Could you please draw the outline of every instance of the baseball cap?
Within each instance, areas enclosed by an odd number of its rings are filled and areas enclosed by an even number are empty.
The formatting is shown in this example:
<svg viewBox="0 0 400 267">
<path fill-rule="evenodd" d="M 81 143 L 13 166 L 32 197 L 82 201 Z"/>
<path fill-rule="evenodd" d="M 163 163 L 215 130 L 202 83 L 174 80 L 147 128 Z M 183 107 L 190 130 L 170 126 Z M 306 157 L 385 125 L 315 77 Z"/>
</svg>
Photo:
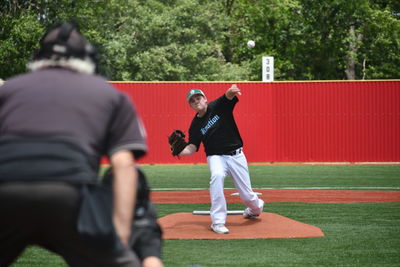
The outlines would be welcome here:
<svg viewBox="0 0 400 267">
<path fill-rule="evenodd" d="M 40 48 L 35 55 L 35 59 L 50 58 L 67 58 L 71 57 L 80 58 L 84 58 L 88 57 L 92 58 L 96 52 L 94 46 L 92 46 L 80 32 L 78 28 L 74 25 L 68 22 L 64 22 L 54 26 L 48 30 L 42 38 L 40 42 Z"/>
<path fill-rule="evenodd" d="M 67 22 L 63 22 L 52 27 L 45 33 L 40 42 L 40 47 L 33 56 L 33 61 L 28 64 L 28 68 L 32 71 L 44 66 L 57 66 L 68 67 L 81 72 L 94 73 L 97 67 L 98 59 L 98 55 L 95 48 L 80 32 L 78 28 L 74 24 Z"/>
<path fill-rule="evenodd" d="M 188 92 L 187 97 L 187 101 L 189 102 L 191 97 L 194 95 L 203 95 L 201 96 L 205 97 L 205 95 L 202 90 L 198 89 L 192 89 Z"/>
</svg>

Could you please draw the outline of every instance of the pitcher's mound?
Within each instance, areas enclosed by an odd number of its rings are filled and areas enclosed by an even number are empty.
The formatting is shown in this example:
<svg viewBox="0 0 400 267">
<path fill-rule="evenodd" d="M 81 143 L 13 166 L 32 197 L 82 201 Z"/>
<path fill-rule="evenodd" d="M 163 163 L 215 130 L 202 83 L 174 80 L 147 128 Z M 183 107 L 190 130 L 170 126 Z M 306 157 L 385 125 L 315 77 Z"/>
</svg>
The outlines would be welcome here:
<svg viewBox="0 0 400 267">
<path fill-rule="evenodd" d="M 159 219 L 159 222 L 163 230 L 163 238 L 166 239 L 254 239 L 277 238 L 298 238 L 323 237 L 324 235 L 320 228 L 293 220 L 277 214 L 265 212 L 255 219 L 245 219 L 240 215 L 229 215 L 227 218 L 226 227 L 230 230 L 230 234 L 217 234 L 210 230 L 210 216 L 202 215 L 194 215 L 190 213 L 177 213 L 168 215 Z"/>
</svg>

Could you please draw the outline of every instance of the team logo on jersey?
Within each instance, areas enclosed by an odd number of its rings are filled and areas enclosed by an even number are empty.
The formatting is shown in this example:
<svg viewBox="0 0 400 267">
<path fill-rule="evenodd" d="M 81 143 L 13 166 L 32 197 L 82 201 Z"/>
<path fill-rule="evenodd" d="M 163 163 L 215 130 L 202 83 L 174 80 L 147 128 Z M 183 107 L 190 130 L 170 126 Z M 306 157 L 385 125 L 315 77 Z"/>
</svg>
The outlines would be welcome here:
<svg viewBox="0 0 400 267">
<path fill-rule="evenodd" d="M 205 127 L 204 125 L 204 127 L 200 129 L 202 134 L 205 135 L 210 128 L 221 118 L 217 115 L 214 116 L 214 117 L 210 119 L 206 125 Z"/>
</svg>

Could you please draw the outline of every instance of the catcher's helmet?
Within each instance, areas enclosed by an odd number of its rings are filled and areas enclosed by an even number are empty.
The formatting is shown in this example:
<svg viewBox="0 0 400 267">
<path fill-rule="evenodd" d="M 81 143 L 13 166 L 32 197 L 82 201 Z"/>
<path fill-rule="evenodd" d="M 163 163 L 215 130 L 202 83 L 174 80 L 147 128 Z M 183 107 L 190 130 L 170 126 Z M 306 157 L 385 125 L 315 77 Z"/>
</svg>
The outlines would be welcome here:
<svg viewBox="0 0 400 267">
<path fill-rule="evenodd" d="M 45 33 L 40 42 L 40 47 L 33 58 L 34 61 L 43 60 L 51 60 L 55 61 L 60 60 L 67 60 L 72 58 L 79 59 L 91 62 L 96 66 L 97 60 L 97 53 L 95 47 L 87 41 L 85 37 L 80 33 L 79 29 L 70 23 L 64 22 L 55 26 Z"/>
</svg>

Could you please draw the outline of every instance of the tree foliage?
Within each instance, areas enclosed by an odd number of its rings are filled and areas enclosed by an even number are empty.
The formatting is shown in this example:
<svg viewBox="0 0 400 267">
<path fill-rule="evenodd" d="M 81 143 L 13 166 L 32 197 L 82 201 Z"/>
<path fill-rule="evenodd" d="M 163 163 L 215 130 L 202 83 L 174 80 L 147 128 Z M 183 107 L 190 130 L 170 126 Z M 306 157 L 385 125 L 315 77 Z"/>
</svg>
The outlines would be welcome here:
<svg viewBox="0 0 400 267">
<path fill-rule="evenodd" d="M 55 23 L 66 20 L 75 22 L 87 38 L 96 45 L 101 55 L 100 72 L 111 80 L 168 81 L 261 80 L 261 56 L 275 56 L 275 76 L 277 80 L 374 79 L 400 78 L 400 5 L 398 0 L 226 0 L 219 1 L 207 0 L 95 0 L 91 1 L 77 0 L 3 0 L 4 4 L 0 8 L 0 77 L 4 79 L 23 72 L 46 28 Z M 256 48 L 250 49 L 246 46 L 247 40 L 255 40 Z"/>
</svg>

